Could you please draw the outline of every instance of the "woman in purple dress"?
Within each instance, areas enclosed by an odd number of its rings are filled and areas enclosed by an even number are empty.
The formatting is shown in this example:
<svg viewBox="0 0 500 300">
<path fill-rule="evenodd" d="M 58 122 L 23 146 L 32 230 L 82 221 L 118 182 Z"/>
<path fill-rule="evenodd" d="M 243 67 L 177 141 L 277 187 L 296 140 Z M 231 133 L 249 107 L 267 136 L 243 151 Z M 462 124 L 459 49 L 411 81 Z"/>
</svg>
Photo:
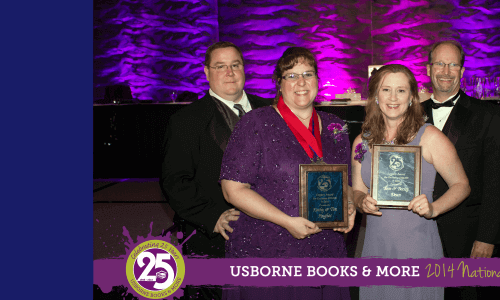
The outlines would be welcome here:
<svg viewBox="0 0 500 300">
<path fill-rule="evenodd" d="M 299 216 L 299 164 L 309 164 L 313 161 L 321 160 L 330 164 L 350 164 L 350 148 L 347 134 L 334 134 L 326 128 L 341 127 L 345 124 L 335 115 L 314 111 L 313 102 L 318 92 L 317 61 L 309 50 L 299 47 L 291 47 L 286 50 L 278 62 L 273 75 L 277 88 L 277 94 L 274 105 L 253 110 L 245 115 L 236 125 L 224 154 L 220 178 L 223 192 L 227 200 L 242 212 L 238 221 L 230 224 L 234 230 L 226 244 L 226 258 L 258 257 L 265 258 L 297 258 L 314 257 L 335 258 L 346 257 L 346 249 L 342 233 L 331 230 L 322 230 L 314 223 Z M 224 290 L 228 299 L 349 299 L 349 289 L 329 286 L 311 288 L 307 287 L 243 288 Z M 349 228 L 336 230 L 346 233 L 353 228 L 355 209 L 350 205 Z"/>
<path fill-rule="evenodd" d="M 441 131 L 432 125 L 425 124 L 423 110 L 418 99 L 417 83 L 411 71 L 402 65 L 386 65 L 378 70 L 370 79 L 368 103 L 366 107 L 367 114 L 362 128 L 362 132 L 355 140 L 352 155 L 352 176 L 354 195 L 354 203 L 359 210 L 367 215 L 366 233 L 361 257 L 400 258 L 429 258 L 438 259 L 444 257 L 436 223 L 433 219 L 460 204 L 471 192 L 464 170 L 453 145 Z M 376 144 L 411 145 L 421 146 L 423 160 L 421 167 L 422 176 L 421 189 L 422 194 L 410 201 L 407 210 L 379 209 L 376 201 L 369 194 L 371 174 L 372 146 Z M 409 288 L 389 286 L 360 287 L 360 299 L 444 299 L 444 290 L 440 287 L 429 287 Z M 441 198 L 431 201 L 436 171 L 444 178 L 450 188 Z"/>
</svg>

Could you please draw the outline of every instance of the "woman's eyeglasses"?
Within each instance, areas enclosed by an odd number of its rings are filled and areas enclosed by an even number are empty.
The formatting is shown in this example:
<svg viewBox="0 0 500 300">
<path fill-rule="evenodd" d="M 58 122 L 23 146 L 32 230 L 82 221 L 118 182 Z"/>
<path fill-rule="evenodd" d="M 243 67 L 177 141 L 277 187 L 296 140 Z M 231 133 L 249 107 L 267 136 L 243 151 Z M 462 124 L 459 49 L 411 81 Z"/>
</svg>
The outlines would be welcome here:
<svg viewBox="0 0 500 300">
<path fill-rule="evenodd" d="M 282 79 L 284 79 L 288 81 L 298 81 L 301 75 L 304 79 L 305 80 L 310 80 L 314 78 L 315 78 L 315 72 L 313 71 L 307 71 L 301 74 L 291 73 L 290 73 L 283 76 Z"/>
</svg>

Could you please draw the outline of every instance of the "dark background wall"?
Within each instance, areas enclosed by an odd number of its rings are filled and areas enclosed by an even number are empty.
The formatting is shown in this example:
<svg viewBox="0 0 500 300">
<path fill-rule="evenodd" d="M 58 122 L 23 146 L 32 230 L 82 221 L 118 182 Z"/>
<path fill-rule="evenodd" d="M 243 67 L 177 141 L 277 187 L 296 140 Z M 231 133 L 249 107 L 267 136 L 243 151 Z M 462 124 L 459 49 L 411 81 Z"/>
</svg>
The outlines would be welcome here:
<svg viewBox="0 0 500 300">
<path fill-rule="evenodd" d="M 366 96 L 367 66 L 371 64 L 401 63 L 409 67 L 415 74 L 420 84 L 430 87 L 425 66 L 430 45 L 438 40 L 453 39 L 461 42 L 467 52 L 465 77 L 493 75 L 500 76 L 500 36 L 500 2 L 492 0 L 460 1 L 456 0 L 421 1 L 397 0 L 320 1 L 314 0 L 261 0 L 247 1 L 229 0 L 187 1 L 143 0 L 94 0 L 94 98 L 102 98 L 105 85 L 124 84 L 131 87 L 133 97 L 140 100 L 169 101 L 169 92 L 191 91 L 201 95 L 209 88 L 203 70 L 204 53 L 209 45 L 220 40 L 231 41 L 242 48 L 246 62 L 246 91 L 268 97 L 273 96 L 275 89 L 271 79 L 272 69 L 285 48 L 295 45 L 307 47 L 315 53 L 319 59 L 320 95 L 328 97 L 351 87 Z"/>
</svg>

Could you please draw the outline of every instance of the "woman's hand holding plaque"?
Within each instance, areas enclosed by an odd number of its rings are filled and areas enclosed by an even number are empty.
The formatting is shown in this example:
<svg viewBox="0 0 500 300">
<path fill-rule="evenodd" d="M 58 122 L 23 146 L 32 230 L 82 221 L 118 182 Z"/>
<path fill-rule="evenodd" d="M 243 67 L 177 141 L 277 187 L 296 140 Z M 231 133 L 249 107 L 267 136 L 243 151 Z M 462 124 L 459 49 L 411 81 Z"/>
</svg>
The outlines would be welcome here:
<svg viewBox="0 0 500 300">
<path fill-rule="evenodd" d="M 308 220 L 302 217 L 291 217 L 287 220 L 287 224 L 284 227 L 294 238 L 299 239 L 303 239 L 313 234 L 321 232 L 321 230 L 315 223 Z"/>
<path fill-rule="evenodd" d="M 382 214 L 377 206 L 377 201 L 374 199 L 368 194 L 363 193 L 359 191 L 355 191 L 355 196 L 354 194 L 356 208 L 357 207 L 362 213 L 374 214 L 373 215 L 381 216 Z"/>
<path fill-rule="evenodd" d="M 408 206 L 408 210 L 412 211 L 420 216 L 422 216 L 428 219 L 432 218 L 432 217 L 434 213 L 432 204 L 430 203 L 429 202 L 425 194 L 422 194 L 418 196 L 411 200 Z"/>
</svg>

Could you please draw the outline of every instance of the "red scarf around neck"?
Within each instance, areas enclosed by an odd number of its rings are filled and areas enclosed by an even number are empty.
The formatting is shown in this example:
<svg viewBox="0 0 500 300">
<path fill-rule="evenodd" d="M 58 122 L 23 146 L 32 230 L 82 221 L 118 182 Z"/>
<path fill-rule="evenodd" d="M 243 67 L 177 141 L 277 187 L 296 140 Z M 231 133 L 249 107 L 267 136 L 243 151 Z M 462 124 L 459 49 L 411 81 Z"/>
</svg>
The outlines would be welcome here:
<svg viewBox="0 0 500 300">
<path fill-rule="evenodd" d="M 316 111 L 313 106 L 312 116 L 309 124 L 309 128 L 306 128 L 302 122 L 299 119 L 290 109 L 284 102 L 281 95 L 277 104 L 277 108 L 288 126 L 305 151 L 312 160 L 315 152 L 319 159 L 323 157 L 322 147 L 320 135 L 319 124 L 319 120 Z M 314 136 L 312 132 L 314 127 Z"/>
</svg>

